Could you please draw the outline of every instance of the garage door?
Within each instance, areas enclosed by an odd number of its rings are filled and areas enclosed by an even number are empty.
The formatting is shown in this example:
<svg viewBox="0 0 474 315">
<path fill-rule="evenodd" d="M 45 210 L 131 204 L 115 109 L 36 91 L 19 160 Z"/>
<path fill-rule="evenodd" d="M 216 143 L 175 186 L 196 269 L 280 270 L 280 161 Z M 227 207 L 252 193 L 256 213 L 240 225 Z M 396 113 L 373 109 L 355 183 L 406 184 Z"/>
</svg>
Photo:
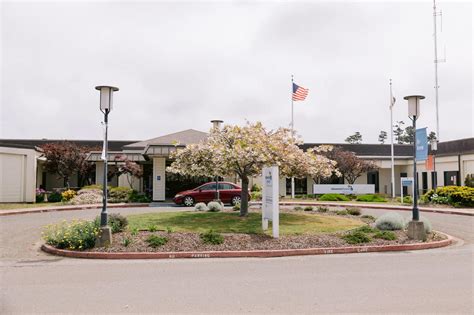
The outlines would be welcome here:
<svg viewBox="0 0 474 315">
<path fill-rule="evenodd" d="M 0 202 L 24 202 L 24 171 L 25 157 L 24 155 L 8 154 L 2 153 L 0 156 L 0 178 L 1 182 L 0 189 Z"/>
</svg>

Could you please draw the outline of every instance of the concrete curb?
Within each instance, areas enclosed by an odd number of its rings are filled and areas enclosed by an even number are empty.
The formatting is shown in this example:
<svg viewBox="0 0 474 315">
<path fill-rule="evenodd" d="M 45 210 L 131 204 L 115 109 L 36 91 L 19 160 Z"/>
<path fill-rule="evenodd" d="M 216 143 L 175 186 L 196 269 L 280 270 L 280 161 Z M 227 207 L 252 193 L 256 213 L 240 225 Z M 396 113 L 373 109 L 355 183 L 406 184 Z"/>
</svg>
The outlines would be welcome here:
<svg viewBox="0 0 474 315">
<path fill-rule="evenodd" d="M 448 237 L 445 240 L 427 243 L 406 244 L 398 245 L 384 245 L 340 247 L 298 249 L 276 250 L 235 251 L 216 251 L 194 252 L 98 252 L 86 252 L 58 249 L 46 244 L 41 245 L 41 249 L 46 252 L 55 255 L 74 258 L 103 259 L 165 259 L 188 258 L 229 258 L 244 257 L 263 258 L 293 256 L 314 255 L 359 253 L 401 251 L 431 249 L 443 247 L 447 246 L 453 243 L 453 237 L 443 233 L 439 233 Z"/>
<path fill-rule="evenodd" d="M 343 203 L 319 202 L 287 202 L 283 201 L 285 202 L 280 202 L 280 206 L 324 206 L 347 207 L 353 207 L 373 209 L 393 210 L 408 211 L 412 211 L 412 208 L 407 206 L 398 206 L 379 204 L 371 204 L 363 203 L 365 204 Z M 470 216 L 474 216 L 474 212 L 466 212 L 448 209 L 439 209 L 419 207 L 419 211 L 424 212 L 457 215 Z M 249 205 L 261 205 L 261 202 L 253 202 Z"/>
<path fill-rule="evenodd" d="M 17 215 L 23 214 L 40 213 L 46 212 L 67 211 L 82 210 L 97 209 L 102 208 L 102 204 L 98 205 L 97 204 L 93 205 L 84 205 L 79 207 L 75 206 L 49 207 L 32 209 L 30 210 L 15 210 L 11 211 L 7 210 L 0 211 L 0 216 Z M 131 203 L 127 204 L 108 204 L 106 208 L 120 208 L 141 207 L 148 207 L 151 205 L 148 203 Z"/>
</svg>

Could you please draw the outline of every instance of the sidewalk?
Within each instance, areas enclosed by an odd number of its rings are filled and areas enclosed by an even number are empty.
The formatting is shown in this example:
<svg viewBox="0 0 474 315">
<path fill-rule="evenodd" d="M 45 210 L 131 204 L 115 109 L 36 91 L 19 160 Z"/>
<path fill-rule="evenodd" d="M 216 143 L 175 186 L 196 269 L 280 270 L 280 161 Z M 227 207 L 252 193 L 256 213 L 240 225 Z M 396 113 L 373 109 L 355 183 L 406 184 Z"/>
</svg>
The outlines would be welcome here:
<svg viewBox="0 0 474 315">
<path fill-rule="evenodd" d="M 47 212 L 64 211 L 83 210 L 103 208 L 101 203 L 99 204 L 75 205 L 54 206 L 48 207 L 41 207 L 18 209 L 4 210 L 0 210 L 0 216 L 4 216 L 21 214 L 38 213 Z M 115 203 L 111 204 L 109 203 L 106 208 L 123 208 L 144 207 L 148 207 L 152 205 L 148 203 Z"/>
<path fill-rule="evenodd" d="M 397 210 L 404 211 L 412 211 L 412 206 L 410 205 L 405 206 L 399 205 L 376 203 L 348 202 L 340 202 L 318 201 L 314 201 L 304 200 L 298 201 L 280 201 L 280 206 L 325 206 L 348 207 L 368 208 L 375 209 Z M 420 206 L 418 207 L 421 212 L 427 212 L 459 215 L 474 216 L 474 208 L 448 208 L 428 207 Z M 250 202 L 250 205 L 261 205 L 261 201 L 257 202 Z"/>
</svg>

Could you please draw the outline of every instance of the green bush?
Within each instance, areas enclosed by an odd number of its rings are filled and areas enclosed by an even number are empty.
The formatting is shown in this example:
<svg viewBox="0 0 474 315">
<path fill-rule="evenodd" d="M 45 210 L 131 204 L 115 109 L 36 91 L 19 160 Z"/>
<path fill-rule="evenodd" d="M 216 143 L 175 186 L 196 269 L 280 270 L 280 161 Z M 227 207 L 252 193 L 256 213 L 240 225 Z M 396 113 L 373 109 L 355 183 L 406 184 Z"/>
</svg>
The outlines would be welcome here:
<svg viewBox="0 0 474 315">
<path fill-rule="evenodd" d="M 262 192 L 260 191 L 252 191 L 251 194 L 251 200 L 258 201 L 262 200 Z"/>
<path fill-rule="evenodd" d="M 165 237 L 163 237 L 155 235 L 150 235 L 146 240 L 149 246 L 155 248 L 160 247 L 164 245 L 168 242 L 168 239 Z"/>
<path fill-rule="evenodd" d="M 375 226 L 380 230 L 402 230 L 405 228 L 406 224 L 404 219 L 400 214 L 392 212 L 388 213 L 386 213 L 379 217 L 375 222 Z"/>
<path fill-rule="evenodd" d="M 441 197 L 448 198 L 449 204 L 455 207 L 474 207 L 474 188 L 465 186 L 446 186 L 444 187 L 438 187 L 435 192 L 433 189 L 428 191 L 423 197 L 426 201 L 432 202 L 434 197 L 435 200 Z M 444 198 L 440 200 L 445 200 Z"/>
<path fill-rule="evenodd" d="M 131 188 L 127 187 L 123 187 L 119 186 L 120 187 L 112 187 L 109 191 L 109 201 L 112 203 L 124 202 L 128 202 L 131 194 L 133 190 Z"/>
<path fill-rule="evenodd" d="M 374 238 L 377 238 L 387 240 L 396 240 L 397 238 L 396 234 L 394 232 L 390 231 L 379 231 L 374 234 Z"/>
<path fill-rule="evenodd" d="M 359 195 L 356 197 L 356 201 L 365 202 L 387 202 L 387 200 L 383 197 L 379 195 L 373 194 L 368 194 L 364 195 Z"/>
<path fill-rule="evenodd" d="M 350 200 L 347 196 L 340 194 L 324 194 L 320 196 L 319 200 L 322 201 L 350 201 Z"/>
<path fill-rule="evenodd" d="M 413 203 L 413 200 L 411 196 L 405 196 L 404 195 L 403 200 L 402 202 L 401 197 L 397 197 L 395 200 L 398 202 L 402 203 L 411 204 Z"/>
<path fill-rule="evenodd" d="M 208 231 L 208 232 L 200 234 L 200 237 L 202 241 L 206 244 L 218 245 L 223 243 L 224 241 L 224 237 L 219 233 L 215 232 L 212 230 Z"/>
<path fill-rule="evenodd" d="M 348 215 L 348 214 L 347 210 L 338 210 L 334 212 L 338 215 Z"/>
<path fill-rule="evenodd" d="M 296 206 L 292 209 L 294 210 L 297 211 L 301 211 L 304 209 L 300 206 Z"/>
<path fill-rule="evenodd" d="M 311 206 L 305 206 L 304 209 L 304 211 L 313 211 L 313 207 Z"/>
<path fill-rule="evenodd" d="M 319 206 L 317 209 L 317 211 L 323 213 L 328 212 L 329 209 L 327 207 Z"/>
<path fill-rule="evenodd" d="M 233 210 L 236 211 L 240 211 L 241 207 L 241 204 L 239 203 L 237 203 L 233 206 Z"/>
<path fill-rule="evenodd" d="M 107 222 L 108 226 L 110 226 L 112 233 L 116 233 L 124 231 L 128 225 L 128 219 L 120 214 L 112 213 L 113 214 L 108 214 L 107 218 Z M 95 225 L 100 228 L 100 216 L 97 216 L 94 221 Z"/>
<path fill-rule="evenodd" d="M 136 228 L 131 229 L 130 233 L 133 237 L 134 236 L 138 235 L 139 231 L 138 228 L 134 227 Z"/>
<path fill-rule="evenodd" d="M 223 210 L 223 206 L 220 202 L 212 201 L 208 203 L 207 207 L 209 212 L 219 212 Z"/>
<path fill-rule="evenodd" d="M 363 225 L 365 226 L 360 227 L 354 230 L 357 231 L 364 233 L 375 233 L 377 230 L 373 228 L 368 225 Z"/>
<path fill-rule="evenodd" d="M 358 231 L 354 231 L 350 233 L 343 236 L 342 237 L 347 243 L 352 244 L 357 244 L 366 243 L 371 241 L 371 238 L 366 234 L 362 232 Z"/>
<path fill-rule="evenodd" d="M 144 193 L 136 192 L 138 191 L 134 190 L 130 193 L 128 201 L 130 202 L 137 203 L 147 203 L 151 202 L 150 198 Z"/>
<path fill-rule="evenodd" d="M 88 249 L 94 247 L 96 238 L 99 232 L 99 228 L 95 223 L 90 221 L 75 220 L 68 222 L 64 221 L 60 223 L 46 226 L 43 231 L 42 236 L 46 243 L 59 249 L 82 250 Z"/>
<path fill-rule="evenodd" d="M 251 188 L 251 192 L 261 192 L 262 190 L 262 188 L 257 184 L 253 184 Z"/>
<path fill-rule="evenodd" d="M 54 192 L 53 192 L 47 196 L 48 200 L 48 202 L 61 202 L 62 200 L 62 194 L 60 192 L 56 191 Z"/>
<path fill-rule="evenodd" d="M 361 209 L 359 208 L 346 208 L 347 213 L 354 216 L 357 216 L 361 215 Z"/>
<path fill-rule="evenodd" d="M 122 244 L 124 247 L 128 247 L 131 243 L 131 239 L 127 237 L 123 239 Z"/>
<path fill-rule="evenodd" d="M 158 228 L 157 227 L 156 225 L 151 225 L 148 227 L 148 231 L 152 232 L 156 232 Z"/>
<path fill-rule="evenodd" d="M 474 187 L 474 174 L 467 174 L 464 182 L 465 186 L 470 187 Z"/>
</svg>

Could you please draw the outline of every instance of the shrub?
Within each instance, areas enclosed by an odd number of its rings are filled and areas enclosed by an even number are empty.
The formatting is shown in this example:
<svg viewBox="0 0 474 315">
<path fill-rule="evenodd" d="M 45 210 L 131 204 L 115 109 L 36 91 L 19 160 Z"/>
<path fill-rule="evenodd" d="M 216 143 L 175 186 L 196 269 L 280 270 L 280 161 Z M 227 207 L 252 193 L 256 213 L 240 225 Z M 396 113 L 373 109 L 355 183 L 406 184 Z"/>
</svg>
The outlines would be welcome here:
<svg viewBox="0 0 474 315">
<path fill-rule="evenodd" d="M 155 225 L 151 225 L 148 227 L 148 231 L 152 232 L 156 232 L 157 230 L 157 226 Z"/>
<path fill-rule="evenodd" d="M 379 195 L 373 194 L 368 194 L 364 195 L 360 195 L 356 197 L 356 201 L 367 202 L 387 202 L 387 200 L 383 197 Z"/>
<path fill-rule="evenodd" d="M 375 217 L 371 215 L 362 215 L 361 218 L 370 220 L 375 221 Z"/>
<path fill-rule="evenodd" d="M 40 188 L 36 188 L 36 195 L 35 202 L 37 203 L 44 202 L 45 196 L 46 191 L 44 189 Z"/>
<path fill-rule="evenodd" d="M 77 192 L 77 194 L 74 198 L 70 200 L 70 203 L 74 205 L 89 204 L 101 203 L 102 201 L 102 191 L 95 189 L 82 189 Z"/>
<path fill-rule="evenodd" d="M 334 212 L 338 215 L 348 215 L 348 214 L 347 210 L 338 210 Z"/>
<path fill-rule="evenodd" d="M 130 196 L 133 191 L 131 188 L 127 187 L 122 187 L 118 186 L 120 187 L 112 187 L 109 191 L 109 201 L 112 203 L 124 202 L 128 202 Z"/>
<path fill-rule="evenodd" d="M 173 233 L 173 231 L 172 227 L 167 226 L 166 229 L 167 233 L 169 234 Z"/>
<path fill-rule="evenodd" d="M 397 213 L 391 212 L 392 213 L 387 213 L 379 217 L 375 222 L 375 226 L 380 230 L 402 230 L 404 229 L 406 224 L 404 219 L 401 215 Z"/>
<path fill-rule="evenodd" d="M 450 199 L 449 197 L 441 196 L 436 195 L 438 194 L 433 194 L 430 200 L 425 200 L 427 199 L 423 198 L 425 202 L 431 202 L 435 204 L 448 204 L 450 203 Z"/>
<path fill-rule="evenodd" d="M 139 231 L 138 228 L 134 227 L 136 228 L 131 229 L 130 234 L 133 236 L 139 235 L 138 234 Z"/>
<path fill-rule="evenodd" d="M 255 200 L 258 201 L 262 200 L 262 192 L 260 191 L 252 191 L 251 194 L 251 200 Z"/>
<path fill-rule="evenodd" d="M 361 215 L 361 209 L 359 208 L 346 208 L 347 213 L 351 215 L 357 216 Z"/>
<path fill-rule="evenodd" d="M 123 232 L 128 225 L 128 219 L 124 216 L 120 214 L 113 213 L 108 215 L 108 224 L 110 225 L 112 229 L 112 233 Z"/>
<path fill-rule="evenodd" d="M 313 211 L 313 207 L 311 206 L 306 206 L 305 208 L 304 206 L 304 211 Z"/>
<path fill-rule="evenodd" d="M 218 245 L 223 243 L 224 241 L 224 237 L 219 233 L 215 232 L 212 230 L 208 231 L 208 232 L 200 234 L 200 237 L 203 242 L 203 243 L 207 244 Z"/>
<path fill-rule="evenodd" d="M 43 231 L 43 238 L 46 243 L 60 249 L 82 250 L 94 247 L 96 238 L 100 230 L 94 222 L 88 221 L 75 220 L 70 222 L 64 221 L 58 224 L 54 224 L 46 226 Z"/>
<path fill-rule="evenodd" d="M 324 194 L 318 199 L 321 201 L 350 201 L 350 200 L 347 196 L 339 194 Z"/>
<path fill-rule="evenodd" d="M 431 233 L 432 231 L 432 226 L 430 221 L 425 217 L 420 217 L 420 221 L 424 223 L 424 229 L 427 234 Z"/>
<path fill-rule="evenodd" d="M 61 200 L 66 202 L 70 200 L 75 196 L 77 195 L 76 191 L 69 189 L 61 193 L 62 198 L 63 199 Z"/>
<path fill-rule="evenodd" d="M 213 201 L 210 201 L 207 206 L 209 210 L 207 211 L 214 212 L 219 212 L 223 210 L 223 207 L 221 203 Z"/>
<path fill-rule="evenodd" d="M 48 202 L 61 202 L 62 200 L 62 196 L 60 192 L 56 191 L 48 195 Z"/>
<path fill-rule="evenodd" d="M 373 228 L 368 225 L 363 225 L 365 226 L 360 227 L 354 230 L 357 231 L 364 233 L 375 233 L 377 230 Z"/>
<path fill-rule="evenodd" d="M 146 240 L 146 241 L 149 245 L 151 247 L 155 248 L 160 247 L 164 245 L 168 242 L 168 239 L 165 237 L 163 237 L 155 235 L 150 235 Z"/>
<path fill-rule="evenodd" d="M 374 234 L 374 238 L 377 238 L 387 240 L 396 240 L 397 238 L 396 234 L 394 232 L 390 231 L 379 231 Z"/>
<path fill-rule="evenodd" d="M 404 196 L 403 198 L 403 202 L 400 197 L 397 197 L 396 200 L 397 202 L 410 204 L 413 203 L 413 200 L 411 196 Z"/>
<path fill-rule="evenodd" d="M 447 197 L 449 202 L 452 206 L 459 207 L 474 207 L 474 188 L 465 186 L 447 186 L 443 187 L 436 188 L 436 191 L 432 190 L 429 191 L 422 197 L 426 200 L 432 201 L 433 196 L 436 195 L 436 197 L 434 198 Z"/>
<path fill-rule="evenodd" d="M 296 206 L 292 209 L 294 210 L 297 211 L 301 211 L 304 209 L 300 206 Z"/>
<path fill-rule="evenodd" d="M 342 237 L 347 243 L 352 244 L 357 244 L 366 243 L 371 241 L 371 238 L 366 234 L 362 232 L 358 231 L 354 231 L 350 233 L 343 236 Z"/>
<path fill-rule="evenodd" d="M 151 201 L 149 197 L 144 193 L 140 193 L 135 190 L 134 190 L 130 193 L 128 202 L 141 203 L 148 203 Z"/>
<path fill-rule="evenodd" d="M 240 211 L 241 207 L 240 203 L 236 203 L 233 207 L 233 210 L 236 211 Z"/>
<path fill-rule="evenodd" d="M 251 188 L 251 192 L 261 192 L 262 190 L 262 188 L 257 184 L 253 184 Z"/>
<path fill-rule="evenodd" d="M 201 202 L 195 205 L 195 211 L 208 211 L 209 209 L 205 203 Z"/>
<path fill-rule="evenodd" d="M 467 174 L 465 180 L 464 184 L 466 185 L 464 186 L 470 187 L 474 187 L 474 174 Z"/>
<path fill-rule="evenodd" d="M 127 237 L 123 239 L 122 244 L 124 247 L 128 247 L 131 243 L 131 239 Z"/>
</svg>

